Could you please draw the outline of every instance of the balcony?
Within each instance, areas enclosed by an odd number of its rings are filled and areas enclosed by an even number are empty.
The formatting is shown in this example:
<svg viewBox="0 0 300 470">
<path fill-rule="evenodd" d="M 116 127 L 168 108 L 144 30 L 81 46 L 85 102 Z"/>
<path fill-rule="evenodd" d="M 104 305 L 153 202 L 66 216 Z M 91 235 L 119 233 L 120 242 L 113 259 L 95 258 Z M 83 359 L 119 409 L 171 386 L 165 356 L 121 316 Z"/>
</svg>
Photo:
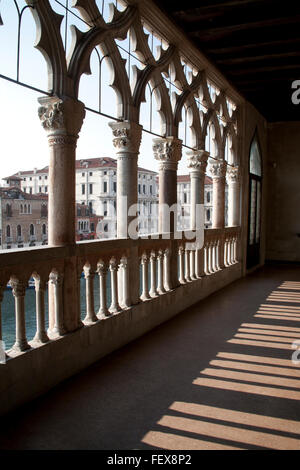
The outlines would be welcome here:
<svg viewBox="0 0 300 470">
<path fill-rule="evenodd" d="M 283 314 L 291 310 L 290 303 L 297 305 L 295 297 L 299 298 L 299 266 L 264 267 L 258 275 L 241 279 L 203 300 L 153 331 L 61 384 L 43 397 L 1 418 L 0 448 L 14 450 L 69 450 L 130 449 L 159 451 L 164 450 L 225 450 L 232 449 L 263 450 L 298 449 L 300 441 L 300 425 L 297 411 L 299 396 L 299 365 L 291 362 L 291 341 L 299 332 L 299 314 Z M 289 292 L 291 298 L 285 301 L 281 297 Z"/>
<path fill-rule="evenodd" d="M 7 352 L 7 361 L 0 369 L 0 383 L 2 384 L 0 412 L 5 412 L 27 399 L 40 393 L 109 353 L 139 336 L 225 285 L 240 277 L 241 265 L 238 261 L 239 227 L 222 230 L 206 230 L 203 249 L 195 251 L 192 234 L 185 239 L 177 239 L 170 235 L 171 239 L 165 239 L 159 234 L 156 239 L 145 236 L 136 240 L 126 239 L 80 242 L 74 247 L 46 247 L 19 251 L 17 262 L 14 253 L 1 253 L 0 258 L 0 275 L 2 286 L 10 281 L 14 297 L 16 313 L 15 345 Z M 26 285 L 33 274 L 35 280 L 37 325 L 34 339 L 28 342 L 25 326 L 26 322 Z M 80 278 L 83 271 L 85 280 L 86 315 L 82 323 L 80 307 Z M 45 331 L 45 304 L 44 297 L 48 282 L 48 293 L 53 299 L 49 314 L 49 329 Z M 95 275 L 99 278 L 98 302 L 99 310 L 95 313 Z M 7 390 L 12 379 L 14 391 L 8 400 Z M 29 370 L 34 370 L 38 380 L 33 380 Z M 42 379 L 47 369 L 47 380 Z"/>
</svg>

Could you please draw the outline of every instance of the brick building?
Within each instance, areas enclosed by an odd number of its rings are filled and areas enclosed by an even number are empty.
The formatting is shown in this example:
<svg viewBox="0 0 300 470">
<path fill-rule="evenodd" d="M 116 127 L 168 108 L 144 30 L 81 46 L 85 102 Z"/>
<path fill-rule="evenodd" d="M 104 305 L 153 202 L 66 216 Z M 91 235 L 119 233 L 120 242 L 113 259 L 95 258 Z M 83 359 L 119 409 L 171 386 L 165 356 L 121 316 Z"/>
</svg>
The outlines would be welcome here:
<svg viewBox="0 0 300 470">
<path fill-rule="evenodd" d="M 47 244 L 48 234 L 47 228 L 48 224 L 48 196 L 43 194 L 39 195 L 28 194 L 22 191 L 19 185 L 5 188 L 0 188 L 0 249 L 21 248 L 28 246 L 33 246 Z"/>
</svg>

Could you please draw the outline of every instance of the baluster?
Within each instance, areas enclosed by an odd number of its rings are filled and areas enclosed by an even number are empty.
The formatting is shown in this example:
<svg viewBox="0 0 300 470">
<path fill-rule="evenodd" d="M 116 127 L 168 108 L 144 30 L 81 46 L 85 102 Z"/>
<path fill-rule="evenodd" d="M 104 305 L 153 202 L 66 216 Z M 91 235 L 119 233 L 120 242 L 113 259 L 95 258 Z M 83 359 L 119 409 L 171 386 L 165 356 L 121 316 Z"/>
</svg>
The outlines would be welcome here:
<svg viewBox="0 0 300 470">
<path fill-rule="evenodd" d="M 234 263 L 237 263 L 237 238 L 235 238 L 234 241 Z"/>
<path fill-rule="evenodd" d="M 121 274 L 122 284 L 121 282 L 123 295 L 122 296 L 122 307 L 125 308 L 129 308 L 130 306 L 129 284 L 129 272 L 128 261 L 126 257 L 121 258 L 120 266 Z"/>
<path fill-rule="evenodd" d="M 83 269 L 84 269 L 84 275 L 86 283 L 86 315 L 84 319 L 85 323 L 92 323 L 97 321 L 98 319 L 96 315 L 95 316 L 94 297 L 94 276 L 95 274 L 93 270 L 90 265 L 85 265 Z"/>
<path fill-rule="evenodd" d="M 118 301 L 118 282 L 117 278 L 118 266 L 117 260 L 113 257 L 110 261 L 111 284 L 111 304 L 109 308 L 109 312 L 113 314 L 114 313 L 116 313 L 121 310 Z"/>
<path fill-rule="evenodd" d="M 51 335 L 57 335 L 61 336 L 61 335 L 65 334 L 65 329 L 63 325 L 63 310 L 62 289 L 63 277 L 61 273 L 51 272 L 49 278 L 49 280 L 53 287 L 54 297 L 54 324 L 53 328 L 50 332 Z"/>
<path fill-rule="evenodd" d="M 166 292 L 164 287 L 163 264 L 163 251 L 161 250 L 159 250 L 157 258 L 158 264 L 158 283 L 157 290 L 158 294 L 163 294 Z"/>
<path fill-rule="evenodd" d="M 181 284 L 185 284 L 184 271 L 184 249 L 181 245 L 179 248 L 179 281 Z"/>
<path fill-rule="evenodd" d="M 210 272 L 213 273 L 215 272 L 215 243 L 213 239 L 210 244 Z"/>
<path fill-rule="evenodd" d="M 224 266 L 227 267 L 228 267 L 228 242 L 226 238 L 224 241 Z"/>
<path fill-rule="evenodd" d="M 229 244 L 228 257 L 228 263 L 230 267 L 232 264 L 232 236 L 229 240 Z"/>
<path fill-rule="evenodd" d="M 103 316 L 107 316 L 111 315 L 107 307 L 107 275 L 108 269 L 105 263 L 104 262 L 100 262 L 97 266 L 97 271 L 99 278 L 99 285 L 100 305 L 99 310 L 97 315 L 99 319 Z"/>
<path fill-rule="evenodd" d="M 206 275 L 209 274 L 208 269 L 208 244 L 206 243 L 204 247 L 204 271 Z"/>
<path fill-rule="evenodd" d="M 145 301 L 146 300 L 150 299 L 148 283 L 148 257 L 146 253 L 143 253 L 142 258 L 141 256 L 142 274 L 142 291 L 141 300 Z"/>
<path fill-rule="evenodd" d="M 194 249 L 191 249 L 190 252 L 190 274 L 191 280 L 196 280 L 195 267 L 195 253 L 196 253 Z"/>
<path fill-rule="evenodd" d="M 170 269 L 170 253 L 169 249 L 166 249 L 164 255 L 164 286 L 166 291 L 170 291 L 171 289 Z"/>
<path fill-rule="evenodd" d="M 188 283 L 189 282 L 191 281 L 190 272 L 190 249 L 189 251 L 186 247 L 185 250 L 185 279 Z"/>
<path fill-rule="evenodd" d="M 157 284 L 156 265 L 156 255 L 154 251 L 152 251 L 150 255 L 150 291 L 149 293 L 151 297 L 156 297 L 158 296 L 157 289 Z"/>
<path fill-rule="evenodd" d="M 45 293 L 47 282 L 41 279 L 40 276 L 33 276 L 35 283 L 36 305 L 36 322 L 37 328 L 36 333 L 33 339 L 34 342 L 45 343 L 49 341 L 49 338 L 46 332 L 45 321 Z"/>
<path fill-rule="evenodd" d="M 28 343 L 26 337 L 25 314 L 25 305 L 24 300 L 25 298 L 26 286 L 25 282 L 14 278 L 11 282 L 12 291 L 15 301 L 15 306 L 16 328 L 16 340 L 13 349 L 17 351 L 24 351 L 31 348 Z"/>
<path fill-rule="evenodd" d="M 212 274 L 212 245 L 210 241 L 208 244 L 208 274 Z"/>
<path fill-rule="evenodd" d="M 216 242 L 215 250 L 216 256 L 216 269 L 218 272 L 221 268 L 220 267 L 220 243 L 218 239 Z"/>
</svg>

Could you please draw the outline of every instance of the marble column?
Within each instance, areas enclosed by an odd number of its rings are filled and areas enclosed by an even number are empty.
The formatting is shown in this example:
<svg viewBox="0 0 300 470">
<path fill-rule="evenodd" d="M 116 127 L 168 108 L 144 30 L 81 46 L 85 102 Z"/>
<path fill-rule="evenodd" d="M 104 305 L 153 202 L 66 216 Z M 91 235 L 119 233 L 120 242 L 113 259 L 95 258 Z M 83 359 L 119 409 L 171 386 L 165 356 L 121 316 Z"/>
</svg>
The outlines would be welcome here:
<svg viewBox="0 0 300 470">
<path fill-rule="evenodd" d="M 128 215 L 128 209 L 138 203 L 137 184 L 138 175 L 137 168 L 137 164 L 142 131 L 142 126 L 133 122 L 124 121 L 120 122 L 110 122 L 109 125 L 111 127 L 113 135 L 113 144 L 116 149 L 117 163 L 117 238 L 128 238 L 128 227 L 130 223 L 137 216 L 133 215 Z"/>
<path fill-rule="evenodd" d="M 47 134 L 50 151 L 48 191 L 48 240 L 50 246 L 71 245 L 75 243 L 75 172 L 76 146 L 79 132 L 81 128 L 85 114 L 84 105 L 80 101 L 76 101 L 70 98 L 59 98 L 55 96 L 38 98 L 40 105 L 38 113 L 43 127 Z"/>
<path fill-rule="evenodd" d="M 38 99 L 40 106 L 38 112 L 41 123 L 47 134 L 50 153 L 49 163 L 48 198 L 48 236 L 49 246 L 75 246 L 75 229 L 76 214 L 75 210 L 76 170 L 75 164 L 76 160 L 76 148 L 78 136 L 85 116 L 84 104 L 77 100 L 68 97 L 46 96 Z M 67 331 L 74 331 L 83 325 L 80 319 L 78 282 L 76 256 L 69 256 L 64 266 L 64 281 L 61 294 L 64 313 L 64 325 Z M 49 289 L 49 325 L 55 324 L 55 302 L 53 298 L 54 292 L 54 285 L 50 282 Z"/>
<path fill-rule="evenodd" d="M 174 137 L 169 137 L 165 138 L 161 138 L 153 139 L 153 150 L 155 159 L 159 161 L 159 231 L 160 233 L 176 231 L 177 215 L 175 210 L 175 214 L 171 213 L 169 218 L 169 211 L 166 207 L 170 208 L 177 203 L 177 170 L 178 162 L 181 158 L 181 153 L 182 141 Z"/>
<path fill-rule="evenodd" d="M 201 149 L 187 152 L 188 160 L 188 167 L 190 170 L 190 219 L 190 229 L 194 231 L 197 227 L 197 205 L 201 204 L 204 205 L 204 196 L 205 178 L 208 156 L 209 158 L 209 153 Z M 193 251 L 195 257 L 195 274 L 197 279 L 204 275 L 204 246 L 199 249 L 196 248 L 195 254 Z"/>
<path fill-rule="evenodd" d="M 233 167 L 228 165 L 227 170 L 228 197 L 228 226 L 240 226 L 240 186 L 239 169 L 237 166 Z"/>
<path fill-rule="evenodd" d="M 225 222 L 225 180 L 226 174 L 227 162 L 223 160 L 216 160 L 210 159 L 210 169 L 212 177 L 213 183 L 213 201 L 212 228 L 224 228 Z"/>
</svg>

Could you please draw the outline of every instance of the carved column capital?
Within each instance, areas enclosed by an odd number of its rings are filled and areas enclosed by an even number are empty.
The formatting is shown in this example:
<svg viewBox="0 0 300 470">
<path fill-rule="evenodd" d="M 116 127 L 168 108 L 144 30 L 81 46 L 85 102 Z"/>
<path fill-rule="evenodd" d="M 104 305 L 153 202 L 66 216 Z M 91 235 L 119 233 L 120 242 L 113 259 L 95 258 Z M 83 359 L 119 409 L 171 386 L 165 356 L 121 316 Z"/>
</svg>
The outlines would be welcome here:
<svg viewBox="0 0 300 470">
<path fill-rule="evenodd" d="M 51 272 L 49 276 L 49 280 L 53 285 L 58 286 L 62 285 L 63 281 L 63 275 L 61 273 Z"/>
<path fill-rule="evenodd" d="M 225 160 L 212 160 L 212 158 L 209 162 L 209 168 L 211 172 L 212 178 L 215 179 L 225 178 L 226 175 L 227 163 Z"/>
<path fill-rule="evenodd" d="M 240 177 L 239 167 L 238 166 L 232 167 L 234 166 L 228 166 L 227 169 L 227 180 L 228 184 L 230 184 L 239 183 Z"/>
<path fill-rule="evenodd" d="M 111 127 L 113 135 L 113 144 L 116 148 L 118 153 L 125 153 L 134 154 L 138 155 L 141 139 L 142 130 L 142 126 L 133 122 L 125 121 L 120 122 L 110 122 L 109 125 Z"/>
<path fill-rule="evenodd" d="M 95 274 L 92 268 L 90 267 L 92 266 L 85 265 L 83 268 L 84 275 L 85 279 L 93 279 Z"/>
<path fill-rule="evenodd" d="M 159 170 L 177 170 L 178 161 L 182 158 L 181 157 L 182 141 L 175 137 L 169 137 L 165 138 L 161 138 L 153 139 L 153 147 L 154 157 L 159 163 Z"/>
<path fill-rule="evenodd" d="M 38 114 L 42 125 L 48 135 L 50 144 L 65 144 L 67 145 L 76 142 L 85 116 L 84 104 L 81 102 L 68 97 L 60 98 L 56 96 L 39 97 L 38 100 L 41 106 L 38 109 Z"/>
<path fill-rule="evenodd" d="M 188 151 L 187 153 L 188 161 L 187 165 L 189 169 L 190 167 L 191 173 L 195 171 L 199 172 L 200 174 L 205 175 L 207 164 L 208 159 L 210 155 L 208 151 L 203 150 L 196 150 Z"/>
<path fill-rule="evenodd" d="M 13 296 L 18 298 L 19 297 L 24 297 L 26 292 L 26 283 L 17 279 L 12 279 L 10 282 L 12 289 Z"/>
</svg>

